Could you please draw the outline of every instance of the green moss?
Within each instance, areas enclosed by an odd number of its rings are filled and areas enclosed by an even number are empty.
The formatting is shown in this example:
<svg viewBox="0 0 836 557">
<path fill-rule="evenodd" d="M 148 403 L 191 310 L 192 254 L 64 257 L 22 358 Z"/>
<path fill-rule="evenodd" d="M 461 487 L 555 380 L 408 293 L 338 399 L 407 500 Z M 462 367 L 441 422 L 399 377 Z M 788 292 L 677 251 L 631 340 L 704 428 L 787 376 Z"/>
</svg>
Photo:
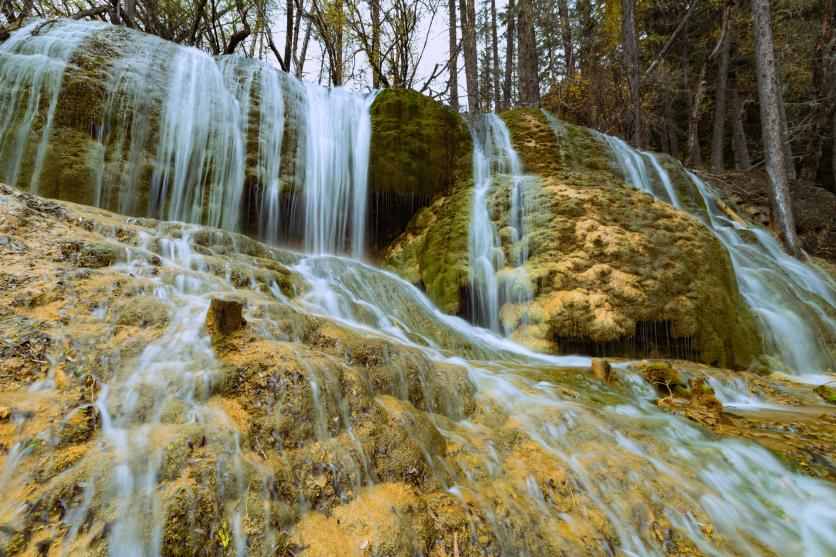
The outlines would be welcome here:
<svg viewBox="0 0 836 557">
<path fill-rule="evenodd" d="M 423 285 L 428 295 L 442 311 L 454 314 L 459 313 L 461 292 L 469 283 L 469 226 L 473 180 L 459 181 L 452 189 L 449 196 L 440 197 L 431 205 L 418 212 L 410 223 L 407 230 L 394 244 L 385 259 L 384 266 L 413 283 Z"/>
<path fill-rule="evenodd" d="M 535 306 L 544 322 L 539 334 L 547 336 L 554 344 L 550 349 L 598 343 L 615 353 L 632 345 L 638 322 L 669 322 L 671 340 L 689 344 L 698 360 L 723 367 L 746 368 L 761 348 L 755 320 L 740 297 L 728 253 L 702 222 L 627 185 L 614 173 L 608 149 L 587 129 L 559 123 L 552 125 L 540 110 L 516 109 L 502 114 L 526 170 L 542 177 L 545 185 L 537 215 L 549 208 L 554 217 L 532 234 L 528 270 L 535 283 Z M 677 163 L 662 158 L 685 205 L 698 215 L 704 208 L 696 202 L 693 185 Z"/>
<path fill-rule="evenodd" d="M 824 384 L 815 388 L 813 391 L 823 398 L 827 403 L 832 404 L 836 404 L 836 388 L 826 384 Z"/>
<path fill-rule="evenodd" d="M 460 115 L 440 103 L 411 90 L 385 90 L 378 95 L 371 108 L 372 133 L 370 169 L 370 186 L 373 192 L 393 192 L 403 195 L 421 195 L 429 197 L 449 192 L 459 179 L 467 178 L 471 172 L 472 141 L 469 132 Z"/>
</svg>

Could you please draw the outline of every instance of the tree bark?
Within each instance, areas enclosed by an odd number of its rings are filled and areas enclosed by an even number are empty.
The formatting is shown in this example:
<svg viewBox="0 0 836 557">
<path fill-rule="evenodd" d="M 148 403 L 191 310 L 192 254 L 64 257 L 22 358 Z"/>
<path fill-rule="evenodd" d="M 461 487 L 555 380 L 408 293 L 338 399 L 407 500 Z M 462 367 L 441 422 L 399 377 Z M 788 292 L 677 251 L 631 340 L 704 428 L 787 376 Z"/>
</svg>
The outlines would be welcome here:
<svg viewBox="0 0 836 557">
<path fill-rule="evenodd" d="M 520 103 L 522 106 L 533 107 L 539 106 L 539 82 L 537 46 L 534 24 L 534 11 L 530 0 L 521 0 L 518 7 L 519 15 L 518 19 L 519 37 L 518 70 Z"/>
<path fill-rule="evenodd" d="M 573 77 L 575 64 L 573 52 L 573 46 L 570 21 L 567 0 L 558 0 L 558 11 L 561 21 L 561 35 L 564 52 L 564 60 L 566 68 L 566 76 L 569 80 Z"/>
<path fill-rule="evenodd" d="M 732 129 L 732 146 L 735 158 L 735 165 L 737 169 L 745 171 L 751 169 L 751 163 L 743 121 L 742 113 L 743 107 L 740 100 L 736 77 L 733 73 L 729 85 L 730 106 Z"/>
<path fill-rule="evenodd" d="M 669 151 L 672 156 L 679 158 L 681 154 L 678 131 L 675 121 L 673 107 L 673 101 L 672 96 L 669 94 L 665 96 L 664 106 L 665 116 L 665 125 L 670 151 Z"/>
<path fill-rule="evenodd" d="M 622 0 L 622 43 L 624 54 L 624 66 L 627 73 L 631 107 L 630 106 L 631 120 L 631 143 L 637 147 L 641 146 L 640 98 L 638 50 L 635 21 L 635 0 Z"/>
<path fill-rule="evenodd" d="M 698 132 L 699 126 L 701 105 L 706 91 L 707 72 L 722 49 L 730 30 L 731 17 L 730 16 L 732 1 L 727 0 L 725 8 L 719 38 L 714 48 L 707 57 L 701 69 L 691 107 L 687 148 L 688 152 L 687 164 L 691 166 L 698 166 L 702 164 Z"/>
<path fill-rule="evenodd" d="M 458 70 L 458 52 L 456 4 L 456 0 L 449 0 L 448 6 L 449 14 L 449 59 L 448 63 L 449 75 L 449 79 L 448 86 L 450 94 L 450 105 L 453 110 L 459 112 Z"/>
<path fill-rule="evenodd" d="M 496 0 L 491 0 L 491 23 L 492 43 L 493 65 L 494 104 L 494 108 L 496 112 L 501 111 L 500 70 L 497 21 Z"/>
<path fill-rule="evenodd" d="M 513 67 L 515 56 L 515 31 L 516 13 L 515 0 L 509 0 L 507 11 L 506 26 L 506 48 L 505 71 L 503 89 L 503 110 L 511 109 L 512 95 L 513 73 Z"/>
<path fill-rule="evenodd" d="M 731 43 L 731 10 L 724 10 L 724 24 L 725 30 L 720 52 L 720 57 L 715 98 L 715 110 L 712 134 L 711 155 L 711 168 L 715 171 L 722 170 L 724 166 L 724 161 L 726 105 L 726 99 L 728 76 L 728 71 Z"/>
<path fill-rule="evenodd" d="M 470 113 L 479 113 L 478 61 L 478 54 L 476 41 L 475 8 L 474 0 L 459 0 L 462 33 L 465 73 L 467 87 L 468 109 Z"/>
<path fill-rule="evenodd" d="M 380 11 L 380 0 L 369 0 L 371 9 L 372 41 L 370 54 L 371 58 L 373 81 L 373 89 L 379 89 L 381 82 L 380 70 L 381 66 L 380 53 L 380 28 L 381 24 Z"/>
<path fill-rule="evenodd" d="M 782 132 L 784 144 L 783 145 L 784 156 L 786 161 L 785 165 L 788 179 L 793 180 L 796 178 L 796 174 L 793 153 L 792 155 L 791 140 L 789 133 L 787 116 L 786 111 L 786 106 L 784 102 L 782 89 L 779 86 L 778 95 L 778 104 L 780 111 Z"/>
<path fill-rule="evenodd" d="M 301 79 L 304 74 L 304 68 L 307 57 L 307 52 L 310 40 L 312 29 L 312 24 L 311 20 L 308 20 L 306 27 L 305 35 L 303 39 L 302 48 L 299 56 L 296 60 L 296 68 L 295 73 L 296 77 Z"/>
<path fill-rule="evenodd" d="M 797 256 L 800 252 L 800 246 L 795 226 L 787 172 L 787 160 L 784 150 L 786 142 L 782 124 L 780 83 L 776 63 L 771 25 L 769 0 L 752 0 L 753 24 L 755 44 L 758 89 L 766 168 L 771 190 L 772 207 L 778 229 L 789 252 Z"/>
</svg>

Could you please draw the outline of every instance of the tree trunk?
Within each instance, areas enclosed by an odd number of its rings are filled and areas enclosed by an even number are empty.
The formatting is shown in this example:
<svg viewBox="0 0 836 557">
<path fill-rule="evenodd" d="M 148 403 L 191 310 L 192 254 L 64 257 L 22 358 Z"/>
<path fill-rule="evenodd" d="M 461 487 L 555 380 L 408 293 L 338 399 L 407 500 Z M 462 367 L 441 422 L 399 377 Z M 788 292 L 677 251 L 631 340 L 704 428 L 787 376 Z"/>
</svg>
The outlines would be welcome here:
<svg viewBox="0 0 836 557">
<path fill-rule="evenodd" d="M 674 118 L 673 103 L 672 95 L 665 95 L 664 107 L 665 117 L 665 125 L 670 152 L 671 155 L 678 158 L 681 157 L 681 153 L 677 126 Z"/>
<path fill-rule="evenodd" d="M 724 161 L 726 106 L 726 99 L 728 76 L 728 71 L 731 43 L 731 10 L 724 10 L 724 22 L 725 32 L 721 46 L 718 76 L 715 98 L 715 110 L 712 134 L 711 157 L 711 168 L 715 171 L 722 170 L 724 166 Z"/>
<path fill-rule="evenodd" d="M 449 0 L 448 8 L 449 12 L 449 63 L 448 61 L 449 75 L 450 105 L 453 110 L 459 112 L 458 67 L 458 54 L 457 25 L 456 0 Z"/>
<path fill-rule="evenodd" d="M 805 151 L 806 155 L 801 171 L 801 179 L 809 183 L 815 183 L 818 174 L 824 142 L 830 122 L 830 114 L 836 107 L 836 100 L 831 92 L 827 90 L 827 73 L 832 74 L 835 68 L 833 59 L 835 42 L 832 38 L 833 12 L 833 2 L 830 0 L 827 5 L 813 52 L 811 79 L 812 88 L 816 101 L 811 111 L 811 126 Z M 836 87 L 836 82 L 832 77 L 830 85 Z"/>
<path fill-rule="evenodd" d="M 800 246 L 795 227 L 787 173 L 787 161 L 784 150 L 785 142 L 781 111 L 779 104 L 781 99 L 779 78 L 776 65 L 771 25 L 770 9 L 768 0 L 752 0 L 753 23 L 755 42 L 758 89 L 766 168 L 770 183 L 772 207 L 781 236 L 789 252 L 797 256 L 800 252 Z"/>
<path fill-rule="evenodd" d="M 834 110 L 832 114 L 832 119 L 831 140 L 832 144 L 831 149 L 831 166 L 833 185 L 833 193 L 836 193 L 836 110 Z"/>
<path fill-rule="evenodd" d="M 370 0 L 371 10 L 372 30 L 371 51 L 373 82 L 373 89 L 379 89 L 381 81 L 380 70 L 381 66 L 380 55 L 380 0 Z"/>
<path fill-rule="evenodd" d="M 558 10 L 561 21 L 561 34 L 564 52 L 564 60 L 566 68 L 566 76 L 569 80 L 573 77 L 575 62 L 572 48 L 573 48 L 571 28 L 567 0 L 558 0 Z"/>
<path fill-rule="evenodd" d="M 624 55 L 624 66 L 627 73 L 631 104 L 630 111 L 632 118 L 631 141 L 633 145 L 637 147 L 641 146 L 640 94 L 639 83 L 639 72 L 638 49 L 635 21 L 635 0 L 622 0 L 622 43 Z"/>
<path fill-rule="evenodd" d="M 522 106 L 535 107 L 539 106 L 539 81 L 537 49 L 537 45 L 534 24 L 534 11 L 530 0 L 521 0 L 519 6 L 519 15 L 518 20 L 519 38 L 518 70 L 520 103 Z"/>
<path fill-rule="evenodd" d="M 735 158 L 735 165 L 737 169 L 745 171 L 751 169 L 751 164 L 743 121 L 742 113 L 743 107 L 740 100 L 736 76 L 732 74 L 729 86 L 731 120 L 732 126 L 732 145 Z"/>
<path fill-rule="evenodd" d="M 506 51 L 505 70 L 503 90 L 503 110 L 511 109 L 512 95 L 514 54 L 516 13 L 515 0 L 509 0 L 507 11 L 506 28 Z"/>
<path fill-rule="evenodd" d="M 581 0 L 577 5 L 580 9 L 581 14 L 580 18 L 581 22 L 579 48 L 579 64 L 581 73 L 585 74 L 589 73 L 592 65 L 593 38 L 594 22 L 591 12 L 590 0 Z"/>
<path fill-rule="evenodd" d="M 460 0 L 460 14 L 463 42 L 463 48 L 465 68 L 465 74 L 467 87 L 468 109 L 470 113 L 479 113 L 478 62 L 478 55 L 476 39 L 475 10 L 475 5 L 474 0 Z"/>
<path fill-rule="evenodd" d="M 289 72 L 292 60 L 293 48 L 298 39 L 298 30 L 295 23 L 299 20 L 295 16 L 295 0 L 287 0 L 286 5 L 286 30 L 284 56 L 282 69 Z M 267 28 L 267 33 L 270 33 L 269 22 L 266 22 Z M 266 17 L 266 14 L 261 15 Z"/>
<path fill-rule="evenodd" d="M 792 180 L 796 179 L 796 175 L 791 145 L 791 140 L 788 128 L 788 121 L 786 111 L 786 106 L 784 102 L 782 89 L 779 86 L 778 95 L 778 104 L 780 111 L 782 132 L 784 144 L 783 145 L 784 156 L 786 161 L 786 170 L 788 179 Z M 780 82 L 780 75 L 779 77 L 779 84 Z"/>
<path fill-rule="evenodd" d="M 304 74 L 304 67 L 307 56 L 308 45 L 309 45 L 312 28 L 312 24 L 311 20 L 308 20 L 300 54 L 296 61 L 296 77 L 301 79 Z"/>
<path fill-rule="evenodd" d="M 721 26 L 720 35 L 714 48 L 707 57 L 701 69 L 691 107 L 689 122 L 688 145 L 687 144 L 688 154 L 687 163 L 691 166 L 700 166 L 702 161 L 698 134 L 701 104 L 706 92 L 706 85 L 707 71 L 722 49 L 730 32 L 732 0 L 727 0 Z"/>
<path fill-rule="evenodd" d="M 491 23 L 492 43 L 493 65 L 494 104 L 494 108 L 496 112 L 501 111 L 500 75 L 498 38 L 496 0 L 491 0 Z"/>
</svg>

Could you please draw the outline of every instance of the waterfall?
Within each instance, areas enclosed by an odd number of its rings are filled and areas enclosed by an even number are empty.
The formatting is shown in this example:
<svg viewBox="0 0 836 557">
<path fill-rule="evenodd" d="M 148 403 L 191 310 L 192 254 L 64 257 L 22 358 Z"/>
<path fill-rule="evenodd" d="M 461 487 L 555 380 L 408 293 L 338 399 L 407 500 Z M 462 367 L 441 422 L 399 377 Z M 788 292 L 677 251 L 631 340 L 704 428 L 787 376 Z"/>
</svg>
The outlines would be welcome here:
<svg viewBox="0 0 836 557">
<path fill-rule="evenodd" d="M 507 334 L 517 327 L 517 319 L 512 323 L 500 323 L 500 311 L 504 303 L 524 305 L 531 300 L 532 294 L 525 267 L 528 256 L 527 234 L 529 227 L 526 221 L 527 207 L 533 178 L 524 174 L 521 161 L 512 145 L 509 131 L 503 120 L 495 114 L 485 114 L 477 117 L 470 127 L 474 145 L 473 160 L 474 190 L 469 236 L 469 249 L 471 296 L 471 312 L 475 322 L 493 331 L 503 331 Z M 496 194 L 497 182 L 510 179 L 507 232 L 509 247 L 509 258 L 505 255 L 500 237 L 490 213 L 491 196 Z"/>
<path fill-rule="evenodd" d="M 75 24 L 69 21 L 49 22 L 33 20 L 0 45 L 0 160 L 0 178 L 9 183 L 17 184 L 22 164 L 31 158 L 34 167 L 30 179 L 30 189 L 36 192 L 40 173 L 46 154 L 63 78 L 72 54 L 77 46 L 97 30 L 107 27 L 104 23 Z"/>
<path fill-rule="evenodd" d="M 296 243 L 315 253 L 348 253 L 361 258 L 364 252 L 371 129 L 370 109 L 375 94 L 360 95 L 341 88 L 328 89 L 305 83 L 271 66 L 235 56 L 214 57 L 202 51 L 100 23 L 62 20 L 51 22 L 32 21 L 0 46 L 0 150 L 0 180 L 19 184 L 24 165 L 32 192 L 41 193 L 42 171 L 54 155 L 53 120 L 63 107 L 60 102 L 68 82 L 78 78 L 77 65 L 102 66 L 103 82 L 84 85 L 105 91 L 90 127 L 89 145 L 77 145 L 88 152 L 87 168 L 91 170 L 89 203 L 129 214 L 210 225 L 233 231 L 245 230 L 270 243 Z M 100 100 L 82 99 L 94 107 Z"/>
<path fill-rule="evenodd" d="M 754 314 L 760 327 L 767 353 L 772 357 L 772 364 L 791 374 L 815 375 L 836 369 L 836 357 L 829 343 L 836 326 L 836 284 L 813 266 L 787 255 L 769 231 L 730 219 L 716 205 L 718 195 L 712 187 L 688 170 L 680 169 L 682 181 L 693 190 L 696 203 L 687 203 L 681 199 L 674 186 L 674 179 L 655 154 L 637 150 L 618 138 L 593 132 L 610 150 L 616 165 L 628 184 L 680 209 L 685 210 L 703 222 L 709 228 L 728 251 L 741 295 Z"/>
</svg>

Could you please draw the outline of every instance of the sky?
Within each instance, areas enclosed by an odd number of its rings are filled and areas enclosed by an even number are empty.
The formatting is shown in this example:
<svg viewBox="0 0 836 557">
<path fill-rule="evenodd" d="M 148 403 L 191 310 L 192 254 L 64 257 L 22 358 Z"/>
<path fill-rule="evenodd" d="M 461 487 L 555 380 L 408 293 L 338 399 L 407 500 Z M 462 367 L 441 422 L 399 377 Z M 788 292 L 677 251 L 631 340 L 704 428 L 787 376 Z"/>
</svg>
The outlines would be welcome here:
<svg viewBox="0 0 836 557">
<path fill-rule="evenodd" d="M 443 65 L 447 63 L 449 36 L 448 0 L 439 0 L 439 8 L 433 21 L 428 14 L 422 21 L 420 29 L 416 34 L 421 42 L 427 37 L 427 45 L 420 63 L 416 78 L 416 86 L 420 87 L 431 73 L 436 64 Z M 308 51 L 309 55 L 306 63 L 304 79 L 316 82 L 319 76 L 319 59 L 322 53 L 312 38 Z M 347 88 L 368 90 L 371 85 L 371 78 L 369 74 L 363 83 L 348 83 Z M 281 28 L 274 31 L 274 40 L 278 46 L 284 44 L 285 30 Z M 434 90 L 443 89 L 446 81 L 446 71 L 445 76 L 435 81 Z M 497 13 L 505 10 L 508 0 L 496 0 Z M 459 84 L 461 97 L 465 96 L 463 73 L 461 73 Z M 359 52 L 359 63 L 367 67 L 365 55 Z M 463 72 L 463 61 L 460 54 L 458 67 L 460 72 Z M 489 0 L 477 0 L 477 12 L 482 4 Z M 270 54 L 267 58 L 275 64 L 275 60 Z"/>
</svg>

